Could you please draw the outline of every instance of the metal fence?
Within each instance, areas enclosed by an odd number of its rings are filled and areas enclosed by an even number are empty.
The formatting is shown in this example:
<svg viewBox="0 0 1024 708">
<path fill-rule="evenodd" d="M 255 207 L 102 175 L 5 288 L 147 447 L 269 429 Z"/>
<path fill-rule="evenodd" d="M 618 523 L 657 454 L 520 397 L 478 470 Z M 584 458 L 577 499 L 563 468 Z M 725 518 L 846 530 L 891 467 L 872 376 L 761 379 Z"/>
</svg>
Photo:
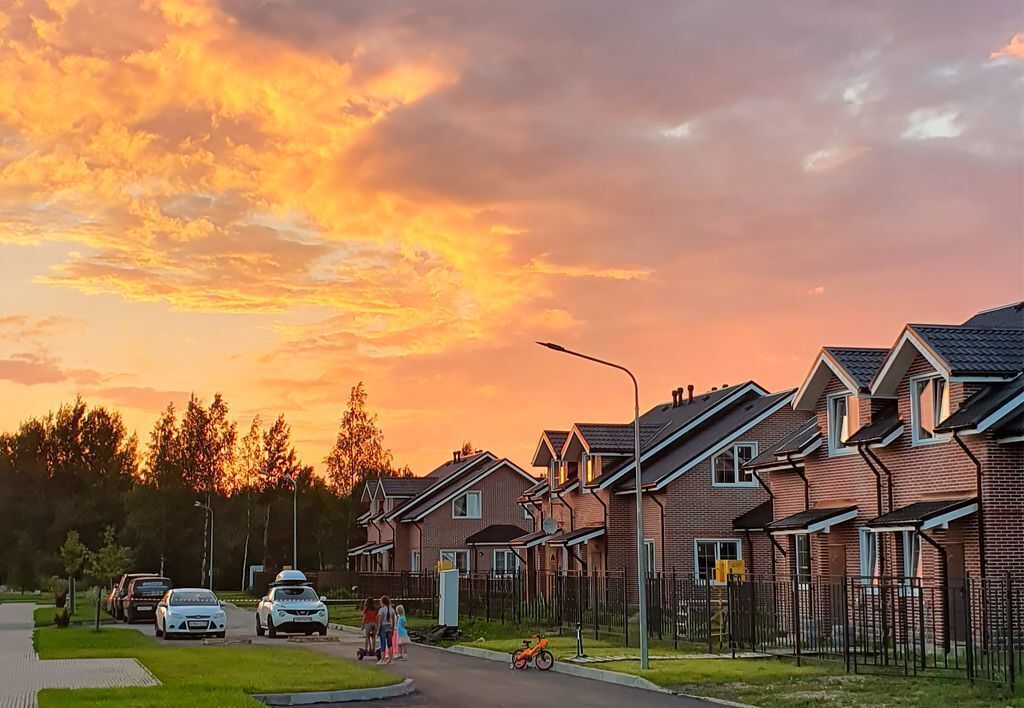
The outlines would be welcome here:
<svg viewBox="0 0 1024 708">
<path fill-rule="evenodd" d="M 747 651 L 791 657 L 800 662 L 811 659 L 841 662 L 849 672 L 942 677 L 994 682 L 1014 687 L 1024 671 L 1024 607 L 1019 580 L 1012 577 L 964 578 L 948 585 L 931 579 L 887 577 L 767 576 L 732 576 L 726 584 L 709 583 L 687 574 L 649 574 L 646 584 L 650 638 L 678 645 L 698 645 L 713 653 Z M 620 636 L 626 645 L 637 642 L 636 606 L 633 582 L 623 573 L 541 573 L 506 575 L 467 572 L 460 577 L 460 616 L 558 631 L 579 626 L 590 636 Z M 437 617 L 438 577 L 434 572 L 357 573 L 355 580 L 360 598 L 387 595 L 403 603 L 412 615 Z"/>
</svg>

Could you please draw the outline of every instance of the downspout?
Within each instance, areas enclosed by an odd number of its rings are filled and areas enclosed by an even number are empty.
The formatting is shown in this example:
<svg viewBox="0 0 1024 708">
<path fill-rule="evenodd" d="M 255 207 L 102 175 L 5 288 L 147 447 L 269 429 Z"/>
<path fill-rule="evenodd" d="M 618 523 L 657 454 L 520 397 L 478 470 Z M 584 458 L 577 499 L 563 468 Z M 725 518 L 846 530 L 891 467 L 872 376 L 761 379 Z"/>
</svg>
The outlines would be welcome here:
<svg viewBox="0 0 1024 708">
<path fill-rule="evenodd" d="M 750 559 L 749 568 L 749 572 L 752 576 L 756 572 L 754 565 L 754 548 L 751 534 L 750 529 L 744 529 L 744 531 L 747 541 L 749 549 L 749 555 Z"/>
<path fill-rule="evenodd" d="M 660 549 L 662 572 L 664 572 L 666 567 L 665 558 L 666 537 L 665 536 L 665 506 L 657 499 L 655 494 L 652 493 L 647 496 L 656 503 L 660 510 L 660 534 L 661 536 Z"/>
<path fill-rule="evenodd" d="M 882 504 L 881 474 L 872 461 L 873 457 L 868 455 L 865 449 L 866 443 L 858 443 L 856 449 L 874 475 L 876 480 L 876 501 L 877 517 L 883 514 Z M 876 546 L 878 555 L 879 567 L 879 575 L 885 575 L 885 543 L 878 542 Z"/>
<path fill-rule="evenodd" d="M 603 507 L 603 524 L 605 528 L 605 549 L 603 561 L 604 561 L 604 572 L 607 573 L 608 567 L 608 557 L 609 553 L 608 542 L 609 535 L 608 530 L 608 510 L 607 503 L 602 500 L 600 496 L 600 489 L 596 489 L 591 491 L 591 496 L 595 498 Z"/>
<path fill-rule="evenodd" d="M 768 531 L 769 538 L 773 547 L 785 558 L 787 556 L 786 552 L 773 534 Z M 774 551 L 771 555 L 771 562 L 773 579 L 777 574 L 776 559 Z"/>
<path fill-rule="evenodd" d="M 792 457 L 793 453 L 786 453 L 786 461 L 802 480 L 804 487 L 805 512 L 810 509 L 809 496 L 809 483 L 803 469 L 793 462 Z"/>
<path fill-rule="evenodd" d="M 570 518 L 570 531 L 575 531 L 574 516 L 574 509 L 564 498 L 561 491 L 555 491 L 554 493 L 562 505 L 569 510 Z"/>
<path fill-rule="evenodd" d="M 871 450 L 870 445 L 866 445 L 865 449 L 867 453 L 881 470 L 885 472 L 887 479 L 888 507 L 889 512 L 893 512 L 893 503 L 894 489 L 893 476 L 891 472 L 888 468 L 875 453 Z"/>
<path fill-rule="evenodd" d="M 534 519 L 534 532 L 541 530 L 541 525 L 544 517 L 543 502 L 534 499 L 530 499 L 530 503 L 537 509 L 539 513 L 538 517 Z"/>
<path fill-rule="evenodd" d="M 986 561 L 983 504 L 983 472 L 982 463 L 966 445 L 959 436 L 959 431 L 954 431 L 953 439 L 975 465 L 976 471 L 976 494 L 979 549 L 979 557 L 980 574 L 983 578 L 986 573 Z"/>
<path fill-rule="evenodd" d="M 946 549 L 943 546 L 919 529 L 917 529 L 916 534 L 919 539 L 923 539 L 937 551 L 939 555 L 940 565 L 940 574 L 942 586 L 942 599 L 943 617 L 942 621 L 943 635 L 943 648 L 947 654 L 950 650 L 950 640 L 949 599 L 948 558 Z"/>
<path fill-rule="evenodd" d="M 423 548 L 423 532 L 422 523 L 418 521 L 413 521 L 418 530 L 419 564 L 418 572 L 422 573 L 424 565 Z"/>
<path fill-rule="evenodd" d="M 756 470 L 750 469 L 751 473 L 753 477 L 757 480 L 761 487 L 765 490 L 769 497 L 769 501 L 775 502 L 774 501 L 775 496 L 770 488 L 760 476 Z"/>
</svg>

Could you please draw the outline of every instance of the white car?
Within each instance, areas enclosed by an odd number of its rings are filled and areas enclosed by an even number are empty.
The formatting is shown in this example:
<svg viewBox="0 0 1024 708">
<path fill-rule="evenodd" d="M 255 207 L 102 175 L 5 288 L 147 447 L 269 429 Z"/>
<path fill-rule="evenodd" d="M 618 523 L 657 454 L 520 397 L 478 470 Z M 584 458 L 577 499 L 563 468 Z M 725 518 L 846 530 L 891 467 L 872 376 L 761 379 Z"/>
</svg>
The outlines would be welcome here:
<svg viewBox="0 0 1024 708">
<path fill-rule="evenodd" d="M 175 636 L 212 636 L 223 638 L 226 634 L 227 616 L 214 592 L 201 588 L 179 588 L 168 591 L 157 605 L 155 616 L 155 636 L 170 639 Z"/>
<path fill-rule="evenodd" d="M 304 575 L 298 571 L 282 571 L 258 605 L 256 615 L 256 633 L 260 636 L 267 634 L 273 638 L 279 633 L 298 633 L 310 635 L 315 632 L 322 636 L 327 635 L 328 623 L 328 613 L 324 597 L 318 597 L 314 589 L 308 584 Z"/>
</svg>

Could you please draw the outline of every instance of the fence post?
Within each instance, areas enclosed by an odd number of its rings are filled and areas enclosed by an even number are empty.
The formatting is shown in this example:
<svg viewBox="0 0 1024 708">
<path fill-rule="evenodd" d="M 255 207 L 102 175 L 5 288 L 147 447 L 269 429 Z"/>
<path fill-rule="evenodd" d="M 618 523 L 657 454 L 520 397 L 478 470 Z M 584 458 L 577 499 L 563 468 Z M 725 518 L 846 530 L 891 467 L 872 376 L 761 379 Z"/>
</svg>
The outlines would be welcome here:
<svg viewBox="0 0 1024 708">
<path fill-rule="evenodd" d="M 707 617 L 707 631 L 708 653 L 713 653 L 713 647 L 712 626 L 713 614 L 711 594 L 711 587 L 713 580 L 712 575 L 709 573 L 705 583 L 706 619 Z"/>
<path fill-rule="evenodd" d="M 491 615 L 490 611 L 491 609 L 491 575 L 489 570 L 484 576 L 485 590 L 485 621 L 490 621 Z"/>
<path fill-rule="evenodd" d="M 795 574 L 793 578 L 792 607 L 792 621 L 794 633 L 796 663 L 798 667 L 801 666 L 801 630 L 799 613 L 800 611 L 800 598 L 799 600 L 800 589 L 799 576 Z"/>
<path fill-rule="evenodd" d="M 920 658 L 922 671 L 927 669 L 926 642 L 926 632 L 925 634 L 926 624 L 925 613 L 924 584 L 921 578 L 915 578 L 918 586 L 918 609 L 920 625 L 919 639 L 921 656 Z"/>
<path fill-rule="evenodd" d="M 726 595 L 729 642 L 732 658 L 735 658 L 736 650 L 734 611 L 735 590 L 734 577 L 731 571 L 727 576 L 727 591 Z"/>
<path fill-rule="evenodd" d="M 970 584 L 969 586 L 970 573 L 966 572 L 963 579 L 964 613 L 964 623 L 966 639 L 965 643 L 966 653 L 965 659 L 968 678 L 973 685 L 975 677 L 973 656 L 974 648 L 974 640 L 972 622 L 971 601 Z"/>
<path fill-rule="evenodd" d="M 598 595 L 598 577 L 596 573 L 591 575 L 591 609 L 593 617 L 594 635 L 596 641 L 599 637 L 599 609 L 600 603 Z"/>
<path fill-rule="evenodd" d="M 673 648 L 678 648 L 678 627 L 679 623 L 678 618 L 678 600 L 677 583 L 675 569 L 673 568 L 671 579 L 672 586 L 671 593 L 672 611 L 670 615 L 672 619 L 673 627 Z"/>
<path fill-rule="evenodd" d="M 1010 692 L 1014 692 L 1016 671 L 1014 650 L 1015 630 L 1012 576 L 1011 572 L 1007 570 L 1006 577 L 1006 600 L 1007 638 L 1008 680 Z"/>
<path fill-rule="evenodd" d="M 841 578 L 842 586 L 842 607 L 843 635 L 843 649 L 845 669 L 848 674 L 850 671 L 850 641 L 849 602 L 849 596 L 847 582 L 847 576 L 843 575 Z"/>
<path fill-rule="evenodd" d="M 629 647 L 628 616 L 628 603 L 627 580 L 627 571 L 623 569 L 621 576 L 622 581 L 621 583 L 620 590 L 622 598 L 622 614 L 623 620 L 624 642 L 625 647 Z"/>
</svg>

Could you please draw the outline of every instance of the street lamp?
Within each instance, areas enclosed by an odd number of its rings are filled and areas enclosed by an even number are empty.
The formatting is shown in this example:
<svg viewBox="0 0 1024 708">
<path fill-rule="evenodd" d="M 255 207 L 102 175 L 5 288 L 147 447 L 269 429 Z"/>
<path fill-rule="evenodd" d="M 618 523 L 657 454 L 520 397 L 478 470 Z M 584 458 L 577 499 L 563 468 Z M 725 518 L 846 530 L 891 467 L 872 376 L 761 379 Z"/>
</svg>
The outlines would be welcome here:
<svg viewBox="0 0 1024 708">
<path fill-rule="evenodd" d="M 291 483 L 293 490 L 293 561 L 292 568 L 298 570 L 297 553 L 297 478 L 291 474 L 286 474 L 281 478 Z M 270 480 L 270 475 L 265 472 L 259 472 L 260 476 Z"/>
<path fill-rule="evenodd" d="M 193 503 L 195 507 L 204 509 L 209 514 L 210 518 L 209 547 L 210 561 L 208 579 L 208 586 L 211 591 L 213 590 L 213 583 L 214 539 L 214 517 L 212 505 L 204 504 L 197 500 Z"/>
<path fill-rule="evenodd" d="M 539 341 L 535 343 L 554 351 L 570 355 L 619 370 L 627 374 L 631 380 L 634 388 L 634 423 L 636 530 L 637 567 L 638 571 L 638 597 L 641 668 L 645 670 L 649 668 L 645 577 L 646 573 L 645 563 L 646 557 L 643 536 L 643 515 L 641 481 L 641 452 L 639 394 L 637 379 L 630 370 L 623 366 L 571 350 L 555 343 Z"/>
</svg>

